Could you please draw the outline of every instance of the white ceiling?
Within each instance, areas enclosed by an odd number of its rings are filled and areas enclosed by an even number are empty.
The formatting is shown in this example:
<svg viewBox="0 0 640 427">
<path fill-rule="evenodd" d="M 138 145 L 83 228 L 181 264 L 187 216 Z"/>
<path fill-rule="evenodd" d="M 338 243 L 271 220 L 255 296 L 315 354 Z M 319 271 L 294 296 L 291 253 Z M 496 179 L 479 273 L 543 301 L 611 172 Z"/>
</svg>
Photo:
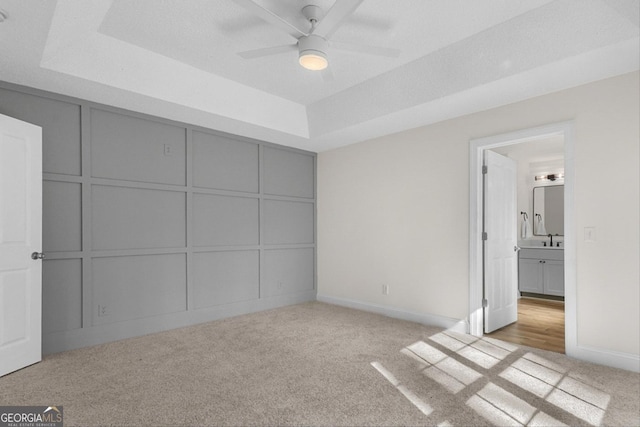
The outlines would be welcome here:
<svg viewBox="0 0 640 427">
<path fill-rule="evenodd" d="M 329 64 L 333 79 L 325 82 L 320 73 L 301 69 L 295 51 L 252 60 L 241 59 L 236 52 L 295 43 L 293 36 L 255 16 L 232 0 L 46 0 L 35 3 L 22 0 L 0 0 L 0 8 L 9 16 L 0 26 L 0 80 L 25 85 L 219 130 L 317 152 L 513 102 L 627 72 L 640 68 L 640 2 L 633 0 L 365 0 L 342 24 L 329 40 L 401 49 L 397 59 L 329 50 Z M 310 2 L 329 10 L 334 0 L 253 0 L 298 27 L 307 25 L 299 10 Z"/>
</svg>

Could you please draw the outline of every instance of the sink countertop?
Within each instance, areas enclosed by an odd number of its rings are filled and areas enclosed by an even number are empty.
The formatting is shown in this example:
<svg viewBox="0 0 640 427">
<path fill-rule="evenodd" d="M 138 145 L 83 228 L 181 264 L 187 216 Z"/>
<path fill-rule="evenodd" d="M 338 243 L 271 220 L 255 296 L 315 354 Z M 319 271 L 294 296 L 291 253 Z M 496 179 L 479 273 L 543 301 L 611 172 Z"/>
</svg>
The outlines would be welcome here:
<svg viewBox="0 0 640 427">
<path fill-rule="evenodd" d="M 543 246 L 544 241 L 534 240 L 529 241 L 519 241 L 518 246 L 522 249 L 536 249 L 559 250 L 563 250 L 564 248 L 562 241 L 560 246 Z"/>
</svg>

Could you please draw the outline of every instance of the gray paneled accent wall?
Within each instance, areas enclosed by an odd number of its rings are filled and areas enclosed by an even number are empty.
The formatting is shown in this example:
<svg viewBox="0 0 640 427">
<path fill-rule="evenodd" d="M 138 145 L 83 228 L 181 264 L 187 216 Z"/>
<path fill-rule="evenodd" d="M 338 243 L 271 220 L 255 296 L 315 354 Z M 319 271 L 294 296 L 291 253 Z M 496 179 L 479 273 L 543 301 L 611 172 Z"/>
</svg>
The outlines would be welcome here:
<svg viewBox="0 0 640 427">
<path fill-rule="evenodd" d="M 315 241 L 315 154 L 144 115 L 0 82 L 0 113 L 43 126 L 43 266 L 43 353 L 51 353 L 314 299 L 316 294 Z"/>
</svg>

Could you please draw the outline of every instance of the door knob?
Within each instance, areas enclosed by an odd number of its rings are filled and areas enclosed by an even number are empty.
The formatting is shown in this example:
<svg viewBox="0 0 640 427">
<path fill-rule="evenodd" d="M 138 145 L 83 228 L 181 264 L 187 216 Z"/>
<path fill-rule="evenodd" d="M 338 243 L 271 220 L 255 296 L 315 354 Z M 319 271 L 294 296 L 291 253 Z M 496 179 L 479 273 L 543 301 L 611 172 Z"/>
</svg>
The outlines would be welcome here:
<svg viewBox="0 0 640 427">
<path fill-rule="evenodd" d="M 44 253 L 34 252 L 31 254 L 31 258 L 34 260 L 43 259 L 45 258 Z"/>
</svg>

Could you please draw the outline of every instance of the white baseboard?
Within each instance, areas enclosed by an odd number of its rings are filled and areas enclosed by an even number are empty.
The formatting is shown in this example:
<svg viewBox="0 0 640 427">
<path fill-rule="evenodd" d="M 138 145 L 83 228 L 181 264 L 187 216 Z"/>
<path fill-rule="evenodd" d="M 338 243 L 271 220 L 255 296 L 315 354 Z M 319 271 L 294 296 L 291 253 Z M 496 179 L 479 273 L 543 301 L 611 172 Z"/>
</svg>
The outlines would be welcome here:
<svg viewBox="0 0 640 427">
<path fill-rule="evenodd" d="M 634 372 L 640 372 L 640 356 L 632 354 L 586 346 L 576 345 L 578 346 L 567 346 L 566 351 L 566 355 L 573 358 L 593 363 L 622 369 Z"/>
<path fill-rule="evenodd" d="M 217 320 L 281 307 L 316 300 L 315 290 L 297 293 L 226 304 L 212 307 L 166 314 L 136 319 L 126 322 L 117 322 L 67 331 L 56 332 L 44 335 L 42 339 L 43 345 L 42 350 L 44 355 L 121 340 Z"/>
<path fill-rule="evenodd" d="M 462 333 L 467 333 L 468 325 L 466 321 L 432 314 L 417 313 L 405 310 L 354 300 L 334 297 L 318 294 L 317 301 L 326 303 L 384 315 L 388 317 L 409 321 L 431 326 L 435 326 L 451 330 Z"/>
<path fill-rule="evenodd" d="M 462 333 L 468 333 L 468 325 L 466 321 L 437 315 L 418 313 L 400 309 L 354 300 L 318 294 L 317 301 L 380 314 L 393 318 L 410 321 L 427 325 L 440 327 Z M 640 372 L 640 357 L 637 355 L 584 346 L 568 346 L 566 350 L 567 356 L 581 360 L 602 365 L 609 366 L 635 372 Z"/>
</svg>

